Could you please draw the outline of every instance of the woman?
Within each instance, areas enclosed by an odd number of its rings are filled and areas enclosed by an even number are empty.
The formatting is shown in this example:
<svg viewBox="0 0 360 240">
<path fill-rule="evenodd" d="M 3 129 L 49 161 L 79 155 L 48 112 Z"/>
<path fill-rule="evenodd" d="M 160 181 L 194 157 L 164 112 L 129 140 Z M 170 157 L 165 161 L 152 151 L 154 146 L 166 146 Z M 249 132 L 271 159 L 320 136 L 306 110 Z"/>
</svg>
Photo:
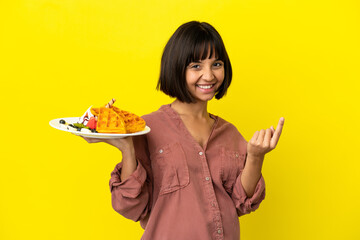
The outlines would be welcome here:
<svg viewBox="0 0 360 240">
<path fill-rule="evenodd" d="M 265 196 L 265 185 L 261 170 L 265 154 L 275 148 L 280 136 L 284 122 L 282 117 L 276 130 L 272 127 L 265 130 L 256 131 L 248 143 L 232 124 L 215 115 L 208 113 L 207 104 L 213 97 L 220 99 L 225 95 L 232 78 L 231 64 L 221 37 L 211 25 L 194 21 L 183 24 L 175 31 L 165 47 L 161 62 L 161 71 L 158 88 L 166 94 L 175 98 L 174 102 L 160 107 L 160 109 L 143 117 L 151 130 L 149 134 L 131 138 L 104 140 L 122 151 L 122 162 L 117 165 L 111 175 L 110 184 L 113 208 L 125 217 L 140 222 L 145 231 L 142 239 L 174 239 L 222 239 L 229 240 L 241 238 L 238 217 L 257 209 Z M 85 139 L 89 142 L 105 141 L 103 140 Z"/>
</svg>

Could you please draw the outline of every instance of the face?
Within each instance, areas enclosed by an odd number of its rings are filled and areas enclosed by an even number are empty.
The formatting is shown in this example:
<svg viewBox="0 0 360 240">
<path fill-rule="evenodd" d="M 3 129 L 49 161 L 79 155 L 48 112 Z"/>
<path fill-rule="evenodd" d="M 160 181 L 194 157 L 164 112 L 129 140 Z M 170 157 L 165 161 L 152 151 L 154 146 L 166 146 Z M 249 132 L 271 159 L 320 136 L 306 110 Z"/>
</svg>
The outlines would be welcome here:
<svg viewBox="0 0 360 240">
<path fill-rule="evenodd" d="M 224 80 L 224 64 L 221 60 L 217 60 L 213 55 L 213 57 L 198 61 L 199 62 L 192 62 L 187 66 L 185 75 L 186 77 L 187 88 L 196 101 L 208 101 L 212 99 Z"/>
</svg>

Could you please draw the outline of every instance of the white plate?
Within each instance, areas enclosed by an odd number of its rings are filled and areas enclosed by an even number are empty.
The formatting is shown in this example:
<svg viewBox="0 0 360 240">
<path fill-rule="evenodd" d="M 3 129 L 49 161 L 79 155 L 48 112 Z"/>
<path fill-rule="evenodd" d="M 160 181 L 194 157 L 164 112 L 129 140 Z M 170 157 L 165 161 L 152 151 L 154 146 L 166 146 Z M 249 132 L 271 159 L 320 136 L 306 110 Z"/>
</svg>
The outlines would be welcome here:
<svg viewBox="0 0 360 240">
<path fill-rule="evenodd" d="M 58 123 L 61 119 L 65 120 L 66 123 L 71 124 L 76 123 L 79 119 L 79 117 L 71 117 L 69 118 L 62 118 L 54 119 L 49 122 L 50 126 L 56 129 L 61 130 L 67 132 L 73 133 L 73 134 L 85 137 L 92 138 L 112 139 L 113 138 L 124 138 L 130 136 L 135 136 L 142 135 L 146 134 L 150 132 L 150 129 L 147 125 L 144 130 L 139 132 L 127 134 L 104 133 L 90 133 L 75 131 L 66 129 L 61 127 L 62 124 Z"/>
</svg>

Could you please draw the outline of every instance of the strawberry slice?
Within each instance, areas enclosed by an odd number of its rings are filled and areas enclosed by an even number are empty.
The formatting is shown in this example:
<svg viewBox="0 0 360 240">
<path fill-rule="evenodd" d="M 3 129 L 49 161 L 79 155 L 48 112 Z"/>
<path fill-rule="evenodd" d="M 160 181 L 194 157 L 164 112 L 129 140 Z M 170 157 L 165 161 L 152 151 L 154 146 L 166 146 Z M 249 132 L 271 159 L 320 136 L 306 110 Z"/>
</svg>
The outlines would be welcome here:
<svg viewBox="0 0 360 240">
<path fill-rule="evenodd" d="M 91 117 L 88 122 L 86 126 L 90 128 L 91 129 L 96 129 L 96 126 L 97 122 L 95 118 L 93 117 Z"/>
</svg>

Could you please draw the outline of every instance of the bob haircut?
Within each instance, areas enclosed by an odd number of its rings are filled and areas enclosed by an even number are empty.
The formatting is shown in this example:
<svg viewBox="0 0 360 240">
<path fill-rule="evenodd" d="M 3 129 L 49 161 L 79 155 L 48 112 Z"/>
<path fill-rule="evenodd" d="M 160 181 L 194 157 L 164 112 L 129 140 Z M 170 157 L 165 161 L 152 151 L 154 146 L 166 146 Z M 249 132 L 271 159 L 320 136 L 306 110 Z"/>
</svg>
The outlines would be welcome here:
<svg viewBox="0 0 360 240">
<path fill-rule="evenodd" d="M 171 37 L 165 47 L 164 50 L 161 61 L 161 68 L 159 80 L 157 85 L 157 89 L 172 97 L 176 98 L 182 102 L 190 103 L 194 103 L 195 100 L 188 90 L 186 83 L 186 68 L 191 62 L 203 60 L 214 55 L 216 59 L 224 62 L 224 80 L 222 84 L 217 90 L 214 98 L 218 99 L 222 98 L 226 93 L 232 79 L 232 70 L 230 61 L 221 37 L 214 27 L 205 22 L 191 21 L 180 26 Z"/>
</svg>

